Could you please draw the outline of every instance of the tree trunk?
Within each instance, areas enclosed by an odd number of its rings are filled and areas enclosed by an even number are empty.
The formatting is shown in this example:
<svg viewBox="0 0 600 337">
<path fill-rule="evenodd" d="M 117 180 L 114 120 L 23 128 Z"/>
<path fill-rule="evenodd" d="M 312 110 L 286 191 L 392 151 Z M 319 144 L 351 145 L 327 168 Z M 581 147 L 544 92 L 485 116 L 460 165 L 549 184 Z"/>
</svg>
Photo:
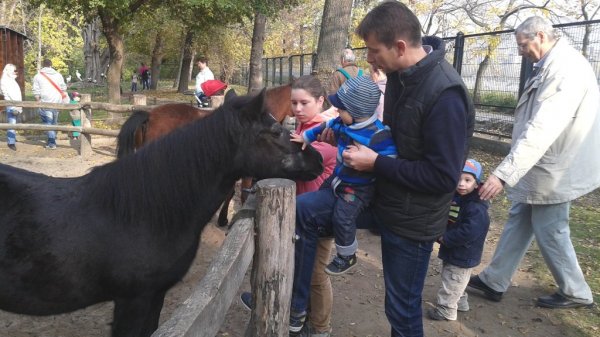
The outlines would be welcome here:
<svg viewBox="0 0 600 337">
<path fill-rule="evenodd" d="M 162 61 L 164 54 L 164 45 L 163 32 L 162 30 L 158 30 L 155 41 L 155 45 L 152 53 L 151 70 L 151 78 L 150 89 L 156 90 L 158 86 L 158 82 L 160 77 L 160 72 Z"/>
<path fill-rule="evenodd" d="M 485 73 L 489 65 L 490 56 L 487 54 L 479 65 L 476 75 L 476 77 L 473 90 L 473 101 L 476 105 L 481 103 L 481 88 L 480 88 L 483 82 L 483 76 Z"/>
<path fill-rule="evenodd" d="M 346 48 L 348 41 L 348 29 L 351 25 L 351 15 L 353 0 L 326 0 L 324 6 L 322 21 L 317 49 L 317 54 L 313 68 L 313 72 L 321 81 L 324 87 L 328 89 L 331 79 L 332 72 L 339 66 L 339 57 L 343 49 Z"/>
<path fill-rule="evenodd" d="M 82 31 L 82 35 L 84 42 L 84 63 L 85 67 L 82 80 L 86 81 L 101 80 L 100 75 L 102 67 L 100 60 L 99 41 L 99 20 L 95 19 L 84 27 Z M 76 77 L 73 81 L 79 80 Z"/>
<path fill-rule="evenodd" d="M 108 44 L 109 49 L 110 61 L 107 73 L 108 99 L 109 103 L 119 104 L 121 96 L 120 91 L 121 71 L 123 62 L 124 50 L 123 38 L 119 32 L 120 24 L 110 13 L 100 10 L 99 13 L 100 19 L 102 23 L 102 30 Z M 109 122 L 117 122 L 117 115 L 109 112 Z"/>
<path fill-rule="evenodd" d="M 192 58 L 193 40 L 194 35 L 193 31 L 189 30 L 186 33 L 184 41 L 183 50 L 182 67 L 181 65 L 180 79 L 177 92 L 182 93 L 188 90 L 189 82 L 189 78 L 190 66 Z"/>
<path fill-rule="evenodd" d="M 172 87 L 173 89 L 178 88 L 182 72 L 182 66 L 184 53 L 185 47 L 182 43 L 182 45 L 180 49 L 180 53 L 178 69 L 175 81 L 174 82 Z M 185 34 L 183 34 L 182 37 L 183 40 L 185 38 Z"/>
<path fill-rule="evenodd" d="M 266 21 L 266 15 L 256 12 L 255 14 L 250 60 L 248 92 L 249 94 L 259 90 L 263 87 L 262 74 L 262 62 L 264 41 L 265 37 Z"/>
</svg>

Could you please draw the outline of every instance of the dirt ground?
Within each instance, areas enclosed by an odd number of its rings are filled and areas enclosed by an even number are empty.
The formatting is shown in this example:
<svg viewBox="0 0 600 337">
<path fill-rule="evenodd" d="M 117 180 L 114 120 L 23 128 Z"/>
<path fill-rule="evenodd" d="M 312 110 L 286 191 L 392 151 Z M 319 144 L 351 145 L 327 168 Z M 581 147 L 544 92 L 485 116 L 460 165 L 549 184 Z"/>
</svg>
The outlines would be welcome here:
<svg viewBox="0 0 600 337">
<path fill-rule="evenodd" d="M 577 336 L 566 332 L 566 326 L 555 311 L 534 307 L 535 298 L 553 291 L 552 287 L 540 286 L 530 270 L 530 265 L 526 258 L 513 281 L 513 286 L 500 303 L 490 302 L 475 295 L 470 297 L 471 311 L 460 314 L 456 322 L 440 322 L 424 319 L 426 336 L 527 336 L 540 337 Z M 384 291 L 379 237 L 364 230 L 359 230 L 359 265 L 349 274 L 333 278 L 334 293 L 333 336 L 389 336 L 389 326 L 383 309 Z M 73 143 L 65 139 L 59 140 L 57 150 L 45 150 L 41 141 L 19 141 L 17 153 L 10 150 L 4 144 L 0 145 L 0 162 L 53 176 L 65 177 L 82 175 L 92 167 L 114 160 L 114 138 L 94 139 L 94 153 L 90 158 L 82 159 L 78 156 Z M 58 337 L 87 336 L 92 337 L 109 336 L 112 316 L 112 303 L 102 303 L 72 313 L 46 317 L 31 317 L 0 311 L 0 337 Z M 182 281 L 168 292 L 160 321 L 167 319 L 173 311 L 191 292 L 194 286 L 202 276 L 213 255 L 218 249 L 224 238 L 224 232 L 211 225 L 203 232 L 199 253 L 191 269 Z M 239 337 L 243 335 L 250 313 L 236 300 L 232 305 L 218 336 Z M 436 247 L 432 257 L 423 295 L 424 310 L 433 306 L 440 281 L 439 275 L 441 266 Z M 494 220 L 486 243 L 483 263 L 474 272 L 479 271 L 489 261 L 503 224 Z M 473 157 L 487 156 L 476 152 Z M 243 290 L 249 290 L 248 280 Z"/>
</svg>

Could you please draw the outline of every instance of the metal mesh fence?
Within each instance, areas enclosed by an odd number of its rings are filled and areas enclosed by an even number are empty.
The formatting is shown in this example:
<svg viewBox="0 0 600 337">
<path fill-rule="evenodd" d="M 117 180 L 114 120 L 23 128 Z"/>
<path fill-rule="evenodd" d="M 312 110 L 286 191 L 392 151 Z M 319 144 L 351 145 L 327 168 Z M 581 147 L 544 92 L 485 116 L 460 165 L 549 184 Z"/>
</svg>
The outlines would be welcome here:
<svg viewBox="0 0 600 337">
<path fill-rule="evenodd" d="M 521 90 L 532 68 L 532 64 L 519 56 L 513 30 L 465 35 L 459 34 L 454 37 L 444 38 L 446 45 L 446 58 L 459 72 L 471 94 L 476 108 L 476 131 L 499 136 L 511 136 L 514 110 Z M 563 38 L 567 40 L 575 48 L 581 51 L 591 64 L 598 78 L 600 78 L 600 20 L 554 25 Z M 291 77 L 295 78 L 311 73 L 314 55 L 308 54 L 263 59 L 263 80 L 266 86 L 272 86 L 288 83 Z M 359 66 L 366 68 L 366 48 L 354 49 Z"/>
</svg>

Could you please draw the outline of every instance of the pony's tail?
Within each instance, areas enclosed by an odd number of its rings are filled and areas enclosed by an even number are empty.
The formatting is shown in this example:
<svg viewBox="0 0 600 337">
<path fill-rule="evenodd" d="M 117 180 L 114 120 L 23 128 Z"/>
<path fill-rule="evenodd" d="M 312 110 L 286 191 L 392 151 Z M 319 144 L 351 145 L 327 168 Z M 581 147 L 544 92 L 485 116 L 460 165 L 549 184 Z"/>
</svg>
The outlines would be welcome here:
<svg viewBox="0 0 600 337">
<path fill-rule="evenodd" d="M 142 144 L 136 144 L 136 132 L 142 132 L 141 140 L 143 144 L 144 137 L 146 124 L 149 118 L 149 112 L 139 110 L 134 112 L 123 124 L 117 137 L 117 158 L 121 158 L 126 155 L 133 154 L 137 148 L 141 146 Z"/>
</svg>

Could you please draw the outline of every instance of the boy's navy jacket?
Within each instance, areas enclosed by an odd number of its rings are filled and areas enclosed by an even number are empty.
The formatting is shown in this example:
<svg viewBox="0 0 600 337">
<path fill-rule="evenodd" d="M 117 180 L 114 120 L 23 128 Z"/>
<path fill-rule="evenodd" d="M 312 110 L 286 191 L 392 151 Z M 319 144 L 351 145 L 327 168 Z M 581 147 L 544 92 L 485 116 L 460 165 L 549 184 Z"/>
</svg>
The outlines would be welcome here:
<svg viewBox="0 0 600 337">
<path fill-rule="evenodd" d="M 448 225 L 447 229 L 443 236 L 443 243 L 440 247 L 438 257 L 445 262 L 464 268 L 471 268 L 480 264 L 481 260 L 484 243 L 489 228 L 490 220 L 488 212 L 489 203 L 480 199 L 477 189 L 465 196 L 456 195 L 453 200 L 459 208 L 458 216 L 456 222 Z"/>
</svg>

